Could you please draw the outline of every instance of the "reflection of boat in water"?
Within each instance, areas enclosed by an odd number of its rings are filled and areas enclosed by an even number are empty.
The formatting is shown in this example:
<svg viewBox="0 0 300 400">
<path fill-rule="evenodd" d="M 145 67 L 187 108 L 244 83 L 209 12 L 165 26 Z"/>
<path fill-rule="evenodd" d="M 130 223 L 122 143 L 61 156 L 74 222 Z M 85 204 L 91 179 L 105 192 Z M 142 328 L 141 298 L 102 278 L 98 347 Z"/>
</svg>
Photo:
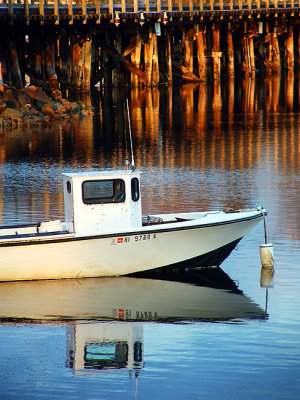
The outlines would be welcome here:
<svg viewBox="0 0 300 400">
<path fill-rule="evenodd" d="M 144 337 L 144 324 L 140 321 L 174 322 L 183 321 L 214 321 L 258 318 L 265 319 L 265 312 L 241 292 L 230 278 L 219 268 L 212 269 L 194 270 L 183 274 L 179 273 L 166 276 L 159 275 L 145 278 L 135 277 L 101 278 L 22 282 L 6 282 L 0 284 L 0 324 L 21 323 L 57 324 L 66 326 L 66 365 L 74 370 L 74 374 L 96 374 L 102 371 L 118 369 L 128 369 L 130 376 L 133 371 L 137 376 L 144 363 L 143 349 Z"/>
<path fill-rule="evenodd" d="M 139 371 L 143 366 L 143 324 L 135 322 L 126 323 L 115 321 L 109 322 L 101 322 L 77 323 L 67 326 L 67 366 L 74 369 L 75 373 L 83 374 L 94 373 L 97 371 L 126 368 L 130 370 Z"/>
<path fill-rule="evenodd" d="M 0 320 L 57 320 L 61 321 L 72 320 L 96 320 L 167 321 L 204 320 L 208 321 L 250 318 L 264 318 L 264 311 L 239 291 L 233 281 L 218 267 L 210 270 L 201 270 L 179 275 L 169 275 L 165 281 L 159 274 L 158 279 L 149 279 L 134 277 L 97 278 L 74 280 L 64 280 L 21 282 L 9 282 L 1 283 L 0 298 Z"/>
</svg>

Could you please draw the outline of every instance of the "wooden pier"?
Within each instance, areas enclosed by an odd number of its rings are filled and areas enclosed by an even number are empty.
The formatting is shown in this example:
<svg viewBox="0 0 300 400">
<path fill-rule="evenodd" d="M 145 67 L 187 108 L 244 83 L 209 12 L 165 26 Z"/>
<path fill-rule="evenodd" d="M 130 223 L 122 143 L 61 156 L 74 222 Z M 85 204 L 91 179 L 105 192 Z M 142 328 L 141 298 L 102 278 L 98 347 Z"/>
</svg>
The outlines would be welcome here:
<svg viewBox="0 0 300 400">
<path fill-rule="evenodd" d="M 104 86 L 145 86 L 170 85 L 175 82 L 200 82 L 206 80 L 230 79 L 236 76 L 254 78 L 258 73 L 264 76 L 286 70 L 290 71 L 299 66 L 300 52 L 300 9 L 299 2 L 282 0 L 220 0 L 216 2 L 211 0 L 141 0 L 120 0 L 116 2 L 112 0 L 61 0 L 30 0 L 6 0 L 0 4 L 0 82 L 20 89 L 28 82 L 46 87 L 55 98 L 64 89 L 87 92 L 97 84 Z"/>
</svg>

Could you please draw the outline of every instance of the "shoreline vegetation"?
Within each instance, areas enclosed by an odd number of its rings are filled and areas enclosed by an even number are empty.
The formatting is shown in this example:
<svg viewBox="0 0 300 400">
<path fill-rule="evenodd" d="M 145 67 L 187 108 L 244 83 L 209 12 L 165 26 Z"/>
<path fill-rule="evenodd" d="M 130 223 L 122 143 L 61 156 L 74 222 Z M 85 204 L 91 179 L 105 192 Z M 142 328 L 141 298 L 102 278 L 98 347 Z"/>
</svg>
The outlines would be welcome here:
<svg viewBox="0 0 300 400">
<path fill-rule="evenodd" d="M 6 130 L 24 126 L 27 127 L 39 125 L 50 125 L 54 120 L 78 119 L 88 115 L 93 115 L 93 111 L 92 107 L 84 106 L 82 102 L 70 101 L 61 97 L 60 92 L 55 94 L 55 96 L 50 96 L 42 89 L 36 86 L 31 85 L 19 90 L 5 84 L 0 86 L 0 127 Z"/>
</svg>

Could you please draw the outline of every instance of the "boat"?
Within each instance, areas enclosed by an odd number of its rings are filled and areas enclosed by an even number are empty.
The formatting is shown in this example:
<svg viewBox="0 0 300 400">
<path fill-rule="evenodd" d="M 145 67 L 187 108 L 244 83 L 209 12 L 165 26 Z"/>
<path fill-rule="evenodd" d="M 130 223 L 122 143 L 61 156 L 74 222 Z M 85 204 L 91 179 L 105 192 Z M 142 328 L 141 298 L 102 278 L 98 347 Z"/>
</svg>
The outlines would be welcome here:
<svg viewBox="0 0 300 400">
<path fill-rule="evenodd" d="M 205 211 L 143 215 L 142 210 L 140 181 L 142 173 L 132 168 L 115 171 L 93 171 L 62 174 L 64 201 L 64 220 L 44 221 L 35 224 L 0 226 L 0 281 L 15 281 L 116 276 L 133 274 L 143 271 L 162 269 L 185 269 L 189 268 L 218 266 L 226 259 L 242 238 L 256 226 L 266 216 L 266 210 L 260 207 L 254 209 Z"/>
</svg>

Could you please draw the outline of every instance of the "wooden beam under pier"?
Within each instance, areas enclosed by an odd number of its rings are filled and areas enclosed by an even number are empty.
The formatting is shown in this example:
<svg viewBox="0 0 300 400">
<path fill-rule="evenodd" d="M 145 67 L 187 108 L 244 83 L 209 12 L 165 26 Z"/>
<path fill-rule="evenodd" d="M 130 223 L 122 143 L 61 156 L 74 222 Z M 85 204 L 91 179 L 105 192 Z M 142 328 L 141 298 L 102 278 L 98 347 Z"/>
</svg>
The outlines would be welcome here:
<svg viewBox="0 0 300 400">
<path fill-rule="evenodd" d="M 107 46 L 104 42 L 100 42 L 100 47 L 101 45 L 102 50 L 106 52 L 108 56 L 112 58 L 115 62 L 119 62 L 123 64 L 130 72 L 135 74 L 139 76 L 140 80 L 145 84 L 148 85 L 148 79 L 146 73 L 145 73 L 138 68 L 134 66 L 131 62 L 111 48 Z"/>
<path fill-rule="evenodd" d="M 185 81 L 194 82 L 200 82 L 201 80 L 198 76 L 192 73 L 186 68 L 181 64 L 178 61 L 172 60 L 172 63 L 175 68 L 177 71 L 178 72 L 173 72 L 173 75 L 180 77 Z"/>
</svg>

